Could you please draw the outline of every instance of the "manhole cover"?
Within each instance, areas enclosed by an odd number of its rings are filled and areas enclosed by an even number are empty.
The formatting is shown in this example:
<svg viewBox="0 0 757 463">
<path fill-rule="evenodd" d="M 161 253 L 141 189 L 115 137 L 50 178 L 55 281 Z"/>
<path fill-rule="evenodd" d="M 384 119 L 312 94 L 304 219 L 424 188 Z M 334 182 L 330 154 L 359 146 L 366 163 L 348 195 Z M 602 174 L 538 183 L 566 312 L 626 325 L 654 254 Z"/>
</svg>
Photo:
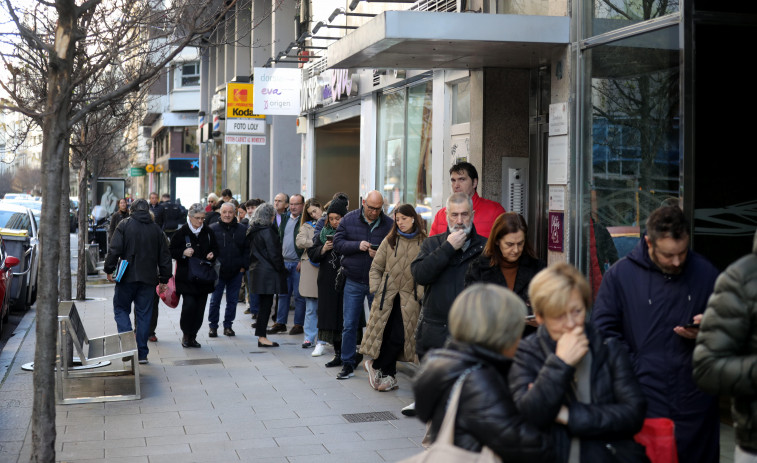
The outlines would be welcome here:
<svg viewBox="0 0 757 463">
<path fill-rule="evenodd" d="M 349 422 L 352 423 L 373 422 L 393 420 L 398 420 L 398 418 L 392 413 L 388 411 L 381 411 L 379 412 L 358 413 L 352 414 L 345 414 L 341 415 Z"/>
<path fill-rule="evenodd" d="M 193 359 L 179 360 L 173 361 L 173 366 L 184 366 L 199 365 L 218 364 L 222 363 L 221 359 L 216 357 L 216 358 L 197 359 Z"/>
</svg>

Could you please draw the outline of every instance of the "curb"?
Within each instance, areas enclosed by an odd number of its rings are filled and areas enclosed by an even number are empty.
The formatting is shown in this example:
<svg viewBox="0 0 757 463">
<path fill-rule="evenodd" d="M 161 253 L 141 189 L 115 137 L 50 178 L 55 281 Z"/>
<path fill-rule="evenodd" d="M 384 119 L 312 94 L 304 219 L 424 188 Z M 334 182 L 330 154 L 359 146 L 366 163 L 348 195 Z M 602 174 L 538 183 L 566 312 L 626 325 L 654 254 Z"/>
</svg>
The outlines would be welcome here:
<svg viewBox="0 0 757 463">
<path fill-rule="evenodd" d="M 0 389 L 7 378 L 8 373 L 14 364 L 18 353 L 36 319 L 36 306 L 28 309 L 17 326 L 12 335 L 8 340 L 0 353 Z"/>
</svg>

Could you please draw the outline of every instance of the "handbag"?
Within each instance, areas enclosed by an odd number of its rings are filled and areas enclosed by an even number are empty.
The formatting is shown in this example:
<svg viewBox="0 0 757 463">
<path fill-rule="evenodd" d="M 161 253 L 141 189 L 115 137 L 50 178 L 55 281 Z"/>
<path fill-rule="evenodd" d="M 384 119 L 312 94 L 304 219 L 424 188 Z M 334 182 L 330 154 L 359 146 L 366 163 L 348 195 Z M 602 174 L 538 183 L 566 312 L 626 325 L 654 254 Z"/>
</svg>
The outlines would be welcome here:
<svg viewBox="0 0 757 463">
<path fill-rule="evenodd" d="M 604 445 L 608 453 L 607 458 L 603 461 L 621 463 L 650 463 L 645 447 L 641 444 L 631 439 L 608 442 Z"/>
<path fill-rule="evenodd" d="M 467 375 L 476 369 L 480 368 L 480 364 L 465 370 L 455 383 L 452 390 L 443 421 L 436 439 L 427 449 L 421 453 L 400 461 L 399 463 L 461 463 L 465 462 L 486 463 L 502 463 L 502 459 L 489 448 L 484 445 L 480 453 L 463 449 L 454 445 L 454 425 L 463 383 Z"/>
<path fill-rule="evenodd" d="M 180 297 L 176 291 L 175 280 L 175 271 L 173 271 L 171 276 L 167 284 L 166 290 L 162 292 L 160 290 L 160 283 L 156 287 L 156 292 L 161 300 L 170 308 L 176 308 L 178 305 Z"/>
<path fill-rule="evenodd" d="M 677 449 L 675 440 L 674 427 L 674 422 L 668 418 L 646 418 L 641 431 L 634 436 L 634 440 L 646 447 L 646 453 L 652 463 L 678 463 Z"/>
<path fill-rule="evenodd" d="M 215 284 L 218 279 L 219 275 L 215 265 L 210 261 L 192 256 L 187 258 L 188 266 L 188 271 L 187 276 L 189 281 L 193 283 L 205 285 L 210 284 L 216 285 Z M 191 245 L 189 236 L 185 236 L 186 247 L 190 249 Z"/>
</svg>

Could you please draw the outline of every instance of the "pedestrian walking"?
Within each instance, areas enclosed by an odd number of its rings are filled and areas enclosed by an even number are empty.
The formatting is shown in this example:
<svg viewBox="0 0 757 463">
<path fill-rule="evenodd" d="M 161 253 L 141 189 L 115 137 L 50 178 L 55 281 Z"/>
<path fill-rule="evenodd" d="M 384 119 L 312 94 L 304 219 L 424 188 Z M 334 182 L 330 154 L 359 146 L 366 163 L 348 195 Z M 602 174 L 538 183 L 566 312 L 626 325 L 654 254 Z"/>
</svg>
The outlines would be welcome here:
<svg viewBox="0 0 757 463">
<path fill-rule="evenodd" d="M 171 260 L 165 235 L 150 215 L 147 201 L 139 198 L 131 206 L 130 217 L 122 221 L 114 232 L 104 264 L 104 269 L 108 281 L 115 282 L 113 276 L 118 260 L 128 261 L 125 271 L 116 285 L 113 300 L 115 321 L 119 332 L 133 331 L 130 316 L 132 303 L 134 303 L 137 347 L 139 363 L 147 363 L 149 350 L 147 343 L 149 334 L 153 297 L 158 283 L 164 291 L 171 275 Z"/>
<path fill-rule="evenodd" d="M 318 325 L 318 316 L 317 312 L 318 300 L 318 290 L 317 283 L 319 264 L 312 262 L 306 252 L 302 252 L 300 263 L 300 272 L 299 293 L 305 300 L 304 341 L 301 347 L 306 348 L 314 347 L 317 341 Z M 313 245 L 314 229 L 315 225 L 322 215 L 322 209 L 320 204 L 315 198 L 311 198 L 306 201 L 301 218 L 301 224 L 296 239 L 296 245 L 298 249 L 305 251 Z"/>
<path fill-rule="evenodd" d="M 215 237 L 218 248 L 217 259 L 220 263 L 220 271 L 218 280 L 210 300 L 208 322 L 209 320 L 209 337 L 217 337 L 217 333 L 221 300 L 225 289 L 226 293 L 226 305 L 223 324 L 223 335 L 228 336 L 236 336 L 232 326 L 235 319 L 240 287 L 249 263 L 249 249 L 246 237 L 247 227 L 238 223 L 234 215 L 236 207 L 231 202 L 223 203 L 220 209 L 220 221 L 209 226 Z"/>
<path fill-rule="evenodd" d="M 286 273 L 278 230 L 274 223 L 275 213 L 273 205 L 264 203 L 257 207 L 253 215 L 251 225 L 247 232 L 248 246 L 250 250 L 249 270 L 251 274 L 251 291 L 259 297 L 259 309 L 258 318 L 255 328 L 255 334 L 258 338 L 258 346 L 266 348 L 279 346 L 278 343 L 270 341 L 267 337 L 267 321 L 270 316 L 275 294 L 280 294 L 286 287 Z"/>
<path fill-rule="evenodd" d="M 186 348 L 201 348 L 200 343 L 196 341 L 197 334 L 203 323 L 208 294 L 214 290 L 214 283 L 200 283 L 191 279 L 189 272 L 189 259 L 203 259 L 214 263 L 218 253 L 218 246 L 214 235 L 204 224 L 206 214 L 203 207 L 199 202 L 190 206 L 186 223 L 181 226 L 173 235 L 170 245 L 171 257 L 177 261 L 175 279 L 177 293 L 183 298 L 180 321 L 180 326 L 183 334 L 182 341 L 182 346 Z"/>
<path fill-rule="evenodd" d="M 420 251 L 422 243 L 426 236 L 423 221 L 411 204 L 403 204 L 395 209 L 393 227 L 378 249 L 370 269 L 370 292 L 375 294 L 360 352 L 373 358 L 365 361 L 364 366 L 368 374 L 371 388 L 384 392 L 398 388 L 396 361 L 417 362 L 414 335 L 420 313 L 420 301 L 423 296 L 423 287 L 418 285 L 412 275 L 410 266 Z"/>
</svg>

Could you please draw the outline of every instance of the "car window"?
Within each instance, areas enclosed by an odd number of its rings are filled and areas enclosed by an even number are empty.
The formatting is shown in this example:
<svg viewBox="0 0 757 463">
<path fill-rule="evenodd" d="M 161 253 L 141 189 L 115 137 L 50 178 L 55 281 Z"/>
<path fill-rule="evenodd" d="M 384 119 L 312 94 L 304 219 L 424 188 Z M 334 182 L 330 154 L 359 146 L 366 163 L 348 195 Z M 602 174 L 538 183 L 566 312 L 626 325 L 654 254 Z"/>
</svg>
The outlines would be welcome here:
<svg viewBox="0 0 757 463">
<path fill-rule="evenodd" d="M 32 234 L 31 224 L 29 215 L 25 212 L 0 211 L 0 228 L 6 228 L 20 230 L 28 230 L 29 234 Z"/>
</svg>

